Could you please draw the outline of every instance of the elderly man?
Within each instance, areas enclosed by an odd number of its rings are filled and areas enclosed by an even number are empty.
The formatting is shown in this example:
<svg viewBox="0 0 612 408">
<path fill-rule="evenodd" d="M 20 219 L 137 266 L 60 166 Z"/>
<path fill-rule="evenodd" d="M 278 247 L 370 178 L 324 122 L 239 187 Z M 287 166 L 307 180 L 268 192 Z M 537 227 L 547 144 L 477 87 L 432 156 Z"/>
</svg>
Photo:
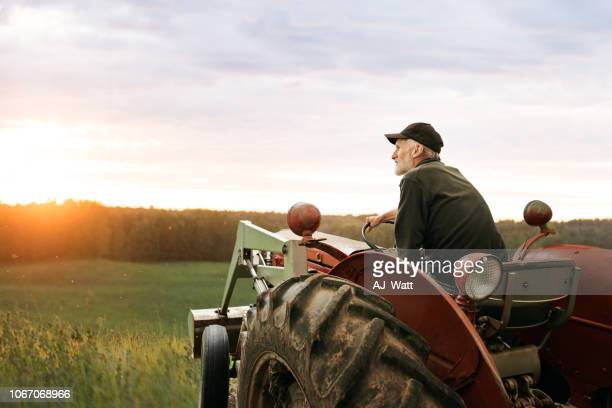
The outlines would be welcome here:
<svg viewBox="0 0 612 408">
<path fill-rule="evenodd" d="M 429 123 L 413 123 L 399 133 L 385 135 L 390 142 L 396 146 L 391 158 L 395 161 L 395 174 L 402 177 L 400 184 L 400 198 L 398 207 L 379 215 L 366 218 L 372 229 L 387 220 L 395 220 L 395 240 L 398 251 L 424 248 L 426 250 L 453 249 L 457 250 L 480 249 L 505 249 L 504 242 L 497 230 L 490 211 L 484 199 L 476 189 L 456 168 L 448 166 L 441 162 L 439 156 L 443 143 L 442 138 Z"/>
</svg>

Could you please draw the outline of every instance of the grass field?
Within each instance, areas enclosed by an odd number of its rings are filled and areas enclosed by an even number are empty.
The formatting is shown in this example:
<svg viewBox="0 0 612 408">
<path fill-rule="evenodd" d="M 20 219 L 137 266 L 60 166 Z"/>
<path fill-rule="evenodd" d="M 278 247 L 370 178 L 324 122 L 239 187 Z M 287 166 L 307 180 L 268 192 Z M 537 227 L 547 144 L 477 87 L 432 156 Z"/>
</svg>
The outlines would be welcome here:
<svg viewBox="0 0 612 408">
<path fill-rule="evenodd" d="M 206 262 L 151 264 L 93 260 L 52 262 L 40 264 L 0 266 L 0 386 L 73 386 L 76 406 L 174 406 L 196 406 L 200 365 L 189 358 L 189 341 L 186 328 L 188 308 L 214 307 L 219 304 L 227 271 L 227 264 Z M 239 282 L 234 304 L 253 303 L 254 294 L 248 281 Z"/>
<path fill-rule="evenodd" d="M 34 321 L 46 321 L 55 316 L 72 323 L 94 326 L 97 322 L 112 328 L 136 330 L 140 332 L 149 330 L 161 334 L 173 334 L 179 337 L 186 335 L 187 312 L 191 308 L 206 308 L 219 306 L 224 287 L 228 264 L 211 262 L 146 263 L 134 263 L 97 260 L 86 261 L 66 261 L 14 266 L 0 266 L 0 311 L 22 310 Z M 254 303 L 254 294 L 248 281 L 238 282 L 238 287 L 233 299 L 234 304 Z"/>
</svg>

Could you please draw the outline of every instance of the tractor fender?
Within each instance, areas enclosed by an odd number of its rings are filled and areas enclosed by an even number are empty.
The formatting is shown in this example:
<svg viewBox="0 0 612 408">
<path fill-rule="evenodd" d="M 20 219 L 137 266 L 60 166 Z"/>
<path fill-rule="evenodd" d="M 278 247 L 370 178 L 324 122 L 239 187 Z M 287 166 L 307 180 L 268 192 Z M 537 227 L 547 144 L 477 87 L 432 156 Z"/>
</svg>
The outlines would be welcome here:
<svg viewBox="0 0 612 408">
<path fill-rule="evenodd" d="M 590 406 L 589 399 L 592 392 L 603 389 L 612 389 L 612 347 L 612 313 L 612 277 L 611 273 L 612 257 L 612 250 L 583 245 L 561 244 L 530 251 L 526 259 L 537 260 L 552 258 L 571 258 L 581 270 L 574 312 L 567 323 L 553 331 L 541 354 L 543 361 L 559 370 L 568 383 L 573 403 L 579 407 Z M 535 333 L 541 337 L 542 333 Z M 558 306 L 564 307 L 564 303 Z"/>
<path fill-rule="evenodd" d="M 511 403 L 492 359 L 477 331 L 464 312 L 448 294 L 431 278 L 423 274 L 419 274 L 414 278 L 415 286 L 430 285 L 431 289 L 428 295 L 382 295 L 394 305 L 396 316 L 402 321 L 424 337 L 431 349 L 426 365 L 435 375 L 459 393 L 469 407 L 485 406 L 510 407 Z M 329 273 L 364 286 L 364 269 L 366 254 L 372 257 L 372 252 L 357 252 L 338 263 Z M 395 258 L 382 253 L 375 253 L 380 257 Z"/>
</svg>

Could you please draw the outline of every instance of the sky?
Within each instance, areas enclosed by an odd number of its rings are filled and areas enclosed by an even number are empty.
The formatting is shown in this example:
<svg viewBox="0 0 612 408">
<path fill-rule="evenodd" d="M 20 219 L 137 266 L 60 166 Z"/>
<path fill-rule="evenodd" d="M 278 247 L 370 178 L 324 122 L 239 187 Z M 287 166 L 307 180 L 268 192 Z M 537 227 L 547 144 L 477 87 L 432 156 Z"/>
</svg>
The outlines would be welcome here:
<svg viewBox="0 0 612 408">
<path fill-rule="evenodd" d="M 108 205 L 169 208 L 199 208 L 285 212 L 296 201 L 314 202 L 324 214 L 379 213 L 397 205 L 399 190 L 386 133 L 398 132 L 411 122 L 430 122 L 444 138 L 442 161 L 459 169 L 483 194 L 495 219 L 521 219 L 524 204 L 535 198 L 550 203 L 556 220 L 612 217 L 612 3 L 604 1 L 427 1 L 283 1 L 27 1 L 0 0 L 0 202 L 11 204 L 73 199 L 95 200 Z"/>
</svg>

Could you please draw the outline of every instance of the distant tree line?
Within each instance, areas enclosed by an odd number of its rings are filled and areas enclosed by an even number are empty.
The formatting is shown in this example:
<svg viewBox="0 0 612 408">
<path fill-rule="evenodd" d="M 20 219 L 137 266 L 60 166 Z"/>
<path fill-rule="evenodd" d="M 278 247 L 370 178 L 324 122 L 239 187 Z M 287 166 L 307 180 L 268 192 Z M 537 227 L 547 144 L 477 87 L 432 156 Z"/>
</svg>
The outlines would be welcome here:
<svg viewBox="0 0 612 408">
<path fill-rule="evenodd" d="M 134 261 L 166 261 L 189 260 L 228 261 L 232 251 L 238 221 L 244 219 L 271 231 L 275 231 L 286 228 L 286 214 L 270 212 L 249 212 L 198 210 L 167 210 L 151 208 L 135 208 L 107 207 L 94 202 L 67 201 L 60 205 L 53 203 L 8 206 L 0 203 L 0 262 L 34 261 L 54 259 L 99 258 Z M 546 240 L 546 244 L 561 243 L 576 243 L 612 248 L 612 219 L 601 220 L 576 220 L 549 224 L 559 233 Z M 322 217 L 320 231 L 360 240 L 360 230 L 365 216 L 326 216 Z M 497 225 L 509 248 L 515 248 L 538 230 L 521 222 L 501 221 Z M 383 246 L 393 246 L 393 229 L 389 226 L 377 228 L 371 235 L 372 240 Z"/>
</svg>

